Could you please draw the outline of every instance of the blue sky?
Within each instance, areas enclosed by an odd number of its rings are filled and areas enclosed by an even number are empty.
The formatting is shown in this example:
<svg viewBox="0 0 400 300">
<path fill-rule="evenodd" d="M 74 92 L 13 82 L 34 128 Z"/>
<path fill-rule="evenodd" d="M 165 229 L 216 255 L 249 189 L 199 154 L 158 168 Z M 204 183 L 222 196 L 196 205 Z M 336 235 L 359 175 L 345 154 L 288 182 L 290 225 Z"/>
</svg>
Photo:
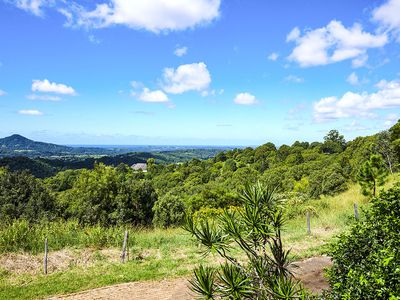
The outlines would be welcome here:
<svg viewBox="0 0 400 300">
<path fill-rule="evenodd" d="M 321 139 L 329 129 L 336 128 L 348 139 L 386 129 L 396 122 L 400 115 L 400 0 L 371 1 L 269 0 L 126 0 L 76 1 L 54 0 L 0 0 L 0 136 L 18 133 L 34 139 L 64 144 L 157 144 L 256 145 L 271 141 L 279 145 L 300 140 L 312 141 Z"/>
</svg>

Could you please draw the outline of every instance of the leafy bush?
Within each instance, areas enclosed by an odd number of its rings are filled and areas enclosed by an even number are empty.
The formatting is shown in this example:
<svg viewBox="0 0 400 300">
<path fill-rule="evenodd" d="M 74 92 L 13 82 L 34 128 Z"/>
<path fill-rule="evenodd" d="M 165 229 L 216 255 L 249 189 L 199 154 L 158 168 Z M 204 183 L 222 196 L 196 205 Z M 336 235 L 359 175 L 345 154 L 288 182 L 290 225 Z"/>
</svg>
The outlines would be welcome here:
<svg viewBox="0 0 400 300">
<path fill-rule="evenodd" d="M 158 227 L 164 227 L 164 228 L 172 226 L 176 226 L 181 225 L 185 215 L 185 207 L 183 203 L 178 196 L 168 194 L 156 201 L 153 208 L 154 215 L 153 220 L 153 224 Z"/>
<path fill-rule="evenodd" d="M 60 194 L 59 205 L 65 207 L 65 211 L 64 218 L 75 218 L 82 224 L 86 224 L 90 225 L 99 224 L 106 226 L 121 224 L 145 225 L 150 224 L 153 218 L 152 207 L 157 199 L 157 195 L 150 181 L 136 179 L 134 173 L 131 168 L 126 169 L 116 168 L 99 164 L 92 170 L 83 170 L 73 184 L 72 188 L 65 191 Z"/>
<path fill-rule="evenodd" d="M 399 299 L 400 291 L 400 191 L 400 186 L 398 183 L 395 187 L 385 192 L 381 192 L 380 196 L 372 200 L 372 207 L 366 214 L 365 219 L 354 224 L 349 233 L 342 234 L 334 245 L 332 245 L 331 252 L 334 264 L 329 273 L 329 278 L 332 288 L 331 299 Z"/>
<path fill-rule="evenodd" d="M 3 170 L 0 174 L 0 220 L 9 220 L 21 218 L 32 222 L 36 222 L 45 219 L 50 219 L 54 217 L 54 199 L 40 180 L 34 177 L 25 171 L 21 172 L 11 172 Z"/>
</svg>

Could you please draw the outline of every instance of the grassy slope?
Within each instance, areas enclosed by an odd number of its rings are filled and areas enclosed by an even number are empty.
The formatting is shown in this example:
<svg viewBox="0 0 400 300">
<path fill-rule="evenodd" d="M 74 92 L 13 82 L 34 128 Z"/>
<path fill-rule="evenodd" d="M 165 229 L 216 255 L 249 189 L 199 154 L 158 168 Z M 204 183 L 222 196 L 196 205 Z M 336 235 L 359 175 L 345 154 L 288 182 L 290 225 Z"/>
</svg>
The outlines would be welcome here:
<svg viewBox="0 0 400 300">
<path fill-rule="evenodd" d="M 54 273 L 46 276 L 40 275 L 15 275 L 0 271 L 0 299 L 33 299 L 58 294 L 69 293 L 118 283 L 142 280 L 159 279 L 167 277 L 185 276 L 190 274 L 192 267 L 205 260 L 201 256 L 201 251 L 184 231 L 180 229 L 169 229 L 165 230 L 144 230 L 134 234 L 134 246 L 131 250 L 131 259 L 127 264 L 113 263 L 99 260 L 93 267 L 72 267 L 68 270 Z M 326 197 L 306 203 L 313 208 L 314 212 L 311 220 L 312 234 L 308 236 L 306 230 L 306 221 L 304 216 L 295 217 L 288 221 L 284 231 L 284 241 L 287 247 L 292 248 L 292 259 L 299 259 L 324 253 L 324 246 L 336 234 L 346 229 L 353 216 L 353 203 L 359 203 L 361 215 L 362 208 L 368 205 L 367 200 L 361 196 L 358 185 L 353 185 L 345 193 L 332 197 Z M 398 176 L 392 176 L 386 187 L 390 187 Z M 218 263 L 217 259 L 210 257 L 206 261 L 213 263 Z"/>
</svg>

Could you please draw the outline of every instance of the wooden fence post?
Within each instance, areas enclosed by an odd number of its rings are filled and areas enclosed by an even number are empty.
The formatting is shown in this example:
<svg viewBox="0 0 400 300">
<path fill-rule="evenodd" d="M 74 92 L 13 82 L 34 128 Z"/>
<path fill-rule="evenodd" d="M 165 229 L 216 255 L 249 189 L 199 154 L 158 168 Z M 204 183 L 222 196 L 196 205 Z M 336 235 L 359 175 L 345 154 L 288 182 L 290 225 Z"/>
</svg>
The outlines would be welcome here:
<svg viewBox="0 0 400 300">
<path fill-rule="evenodd" d="M 310 213 L 308 210 L 306 214 L 307 224 L 307 234 L 310 235 L 311 235 L 311 230 L 310 217 Z"/>
<path fill-rule="evenodd" d="M 48 252 L 48 240 L 46 236 L 45 240 L 44 251 L 45 251 L 44 254 L 43 266 L 44 268 L 44 274 L 47 274 L 47 268 Z"/>
<path fill-rule="evenodd" d="M 128 239 L 128 230 L 125 230 L 124 238 L 123 242 L 121 258 L 121 262 L 123 263 L 125 262 L 126 254 Z"/>
<path fill-rule="evenodd" d="M 355 202 L 354 205 L 354 215 L 356 220 L 358 220 L 359 219 L 358 206 Z"/>
</svg>

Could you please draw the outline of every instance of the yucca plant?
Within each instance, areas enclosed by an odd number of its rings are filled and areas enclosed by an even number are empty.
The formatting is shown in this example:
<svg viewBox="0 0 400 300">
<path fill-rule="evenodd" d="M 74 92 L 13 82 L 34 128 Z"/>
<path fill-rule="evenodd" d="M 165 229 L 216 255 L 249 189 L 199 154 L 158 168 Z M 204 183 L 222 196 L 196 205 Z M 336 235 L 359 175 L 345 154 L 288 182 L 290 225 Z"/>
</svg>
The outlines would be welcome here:
<svg viewBox="0 0 400 300">
<path fill-rule="evenodd" d="M 295 280 L 289 268 L 290 262 L 288 257 L 291 250 L 284 250 L 281 237 L 281 230 L 284 224 L 283 207 L 282 202 L 275 197 L 274 190 L 267 186 L 257 183 L 253 185 L 247 185 L 240 194 L 241 209 L 233 212 L 226 210 L 217 221 L 204 220 L 194 221 L 193 217 L 187 215 L 184 228 L 200 243 L 204 246 L 204 255 L 211 253 L 216 253 L 225 259 L 225 263 L 216 268 L 200 266 L 194 270 L 194 278 L 190 281 L 193 291 L 202 299 L 308 299 L 308 295 L 299 282 Z M 238 257 L 232 254 L 235 243 L 246 256 L 245 262 L 239 261 Z"/>
</svg>

